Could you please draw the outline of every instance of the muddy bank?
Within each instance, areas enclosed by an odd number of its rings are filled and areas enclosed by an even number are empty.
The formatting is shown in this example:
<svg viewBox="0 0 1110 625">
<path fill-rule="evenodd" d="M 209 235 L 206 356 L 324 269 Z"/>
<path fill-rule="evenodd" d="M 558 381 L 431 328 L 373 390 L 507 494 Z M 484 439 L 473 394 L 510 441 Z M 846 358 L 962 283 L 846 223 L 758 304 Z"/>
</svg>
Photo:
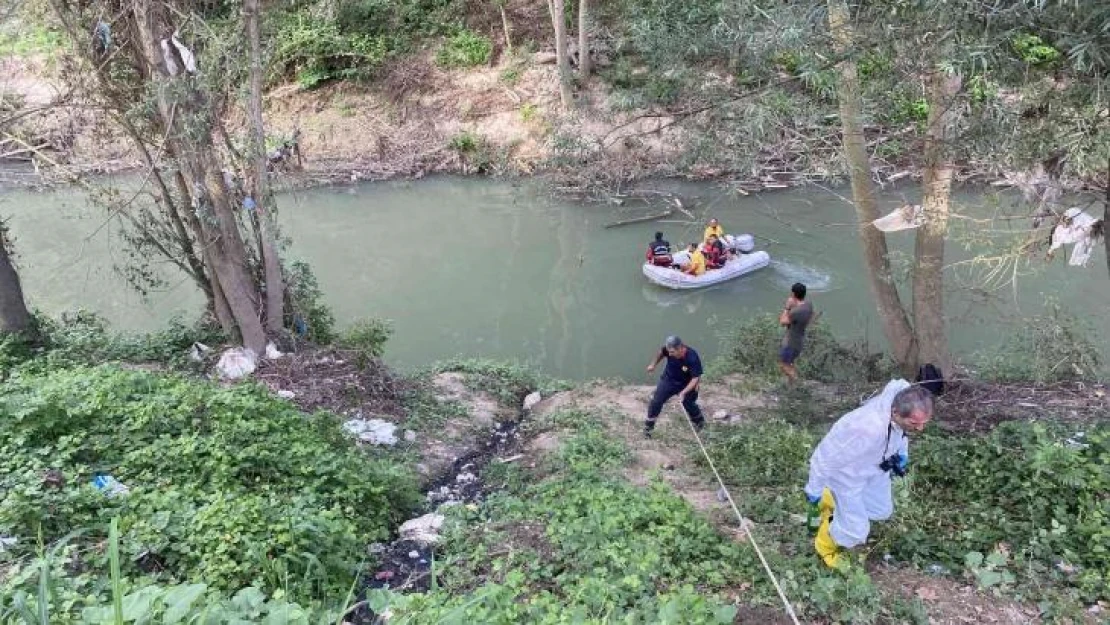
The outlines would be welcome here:
<svg viewBox="0 0 1110 625">
<path fill-rule="evenodd" d="M 647 108 L 628 107 L 610 85 L 596 77 L 580 86 L 574 111 L 563 111 L 558 101 L 556 67 L 528 57 L 505 57 L 495 66 L 452 70 L 438 67 L 430 52 L 396 60 L 384 75 L 372 84 L 337 82 L 307 92 L 295 85 L 278 86 L 265 96 L 267 133 L 276 141 L 298 137 L 303 163 L 282 163 L 275 167 L 284 188 L 400 178 L 417 178 L 436 173 L 499 175 L 551 174 L 556 186 L 587 193 L 647 178 L 728 179 L 742 193 L 772 190 L 844 177 L 836 119 L 823 124 L 790 124 L 763 145 L 721 149 L 717 137 L 730 129 L 703 101 L 729 91 L 730 77 L 707 73 L 695 99 L 663 107 Z M 32 167 L 38 176 L 4 175 L 9 183 L 35 184 L 44 180 L 67 181 L 78 175 L 118 173 L 142 169 L 143 161 L 109 119 L 67 92 L 42 59 L 10 59 L 0 65 L 0 79 L 31 113 L 15 124 L 22 150 L 10 159 Z M 873 176 L 882 183 L 919 176 L 910 153 L 890 155 L 873 163 Z M 962 180 L 987 180 L 992 174 L 976 164 L 961 171 Z M 225 121 L 233 135 L 245 132 L 245 119 L 235 112 Z M 888 130 L 868 127 L 870 142 L 886 142 Z"/>
</svg>

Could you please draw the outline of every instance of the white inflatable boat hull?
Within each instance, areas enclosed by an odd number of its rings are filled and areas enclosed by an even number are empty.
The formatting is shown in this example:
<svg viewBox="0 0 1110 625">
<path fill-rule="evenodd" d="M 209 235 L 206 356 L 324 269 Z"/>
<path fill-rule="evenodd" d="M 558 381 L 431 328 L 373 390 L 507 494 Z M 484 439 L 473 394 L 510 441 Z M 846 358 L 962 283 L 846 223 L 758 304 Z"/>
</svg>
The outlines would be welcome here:
<svg viewBox="0 0 1110 625">
<path fill-rule="evenodd" d="M 667 288 L 679 290 L 702 288 L 722 283 L 765 267 L 770 263 L 770 255 L 764 251 L 755 251 L 728 260 L 723 268 L 710 270 L 699 276 L 693 276 L 674 269 L 652 265 L 647 263 L 643 264 L 643 273 L 647 279 L 654 283 Z M 679 261 L 679 255 L 684 253 L 675 254 L 675 260 Z"/>
</svg>

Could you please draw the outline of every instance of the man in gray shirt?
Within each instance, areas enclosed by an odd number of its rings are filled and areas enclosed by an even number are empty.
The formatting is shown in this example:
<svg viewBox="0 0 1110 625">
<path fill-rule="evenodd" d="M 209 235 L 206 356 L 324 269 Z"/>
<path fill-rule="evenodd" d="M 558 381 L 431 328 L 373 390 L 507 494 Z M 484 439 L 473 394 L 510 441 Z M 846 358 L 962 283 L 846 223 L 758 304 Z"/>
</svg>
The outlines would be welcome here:
<svg viewBox="0 0 1110 625">
<path fill-rule="evenodd" d="M 780 369 L 790 382 L 795 382 L 797 375 L 794 363 L 802 351 L 806 330 L 813 317 L 814 313 L 811 303 L 805 300 L 807 287 L 801 283 L 794 283 L 791 288 L 791 293 L 779 318 L 779 323 L 786 328 L 779 356 Z"/>
</svg>

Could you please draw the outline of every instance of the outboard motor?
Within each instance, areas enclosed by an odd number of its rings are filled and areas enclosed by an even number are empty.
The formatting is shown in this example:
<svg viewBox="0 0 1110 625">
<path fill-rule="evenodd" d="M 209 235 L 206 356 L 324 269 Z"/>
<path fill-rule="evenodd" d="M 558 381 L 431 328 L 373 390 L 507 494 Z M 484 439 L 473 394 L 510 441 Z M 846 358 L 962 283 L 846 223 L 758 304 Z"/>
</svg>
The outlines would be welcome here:
<svg viewBox="0 0 1110 625">
<path fill-rule="evenodd" d="M 754 237 L 749 234 L 742 234 L 735 237 L 735 245 L 737 250 L 744 254 L 752 253 L 755 249 L 755 244 Z"/>
</svg>

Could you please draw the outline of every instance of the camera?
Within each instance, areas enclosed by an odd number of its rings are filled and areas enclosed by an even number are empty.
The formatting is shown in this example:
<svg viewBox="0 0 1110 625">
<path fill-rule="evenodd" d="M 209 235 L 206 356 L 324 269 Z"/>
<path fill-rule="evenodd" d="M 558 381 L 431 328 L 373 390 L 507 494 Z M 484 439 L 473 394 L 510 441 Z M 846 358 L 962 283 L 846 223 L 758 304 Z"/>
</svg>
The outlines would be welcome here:
<svg viewBox="0 0 1110 625">
<path fill-rule="evenodd" d="M 904 477 L 907 472 L 907 468 L 900 454 L 894 454 L 883 459 L 879 466 L 880 469 L 885 472 L 891 472 L 898 477 Z"/>
</svg>

